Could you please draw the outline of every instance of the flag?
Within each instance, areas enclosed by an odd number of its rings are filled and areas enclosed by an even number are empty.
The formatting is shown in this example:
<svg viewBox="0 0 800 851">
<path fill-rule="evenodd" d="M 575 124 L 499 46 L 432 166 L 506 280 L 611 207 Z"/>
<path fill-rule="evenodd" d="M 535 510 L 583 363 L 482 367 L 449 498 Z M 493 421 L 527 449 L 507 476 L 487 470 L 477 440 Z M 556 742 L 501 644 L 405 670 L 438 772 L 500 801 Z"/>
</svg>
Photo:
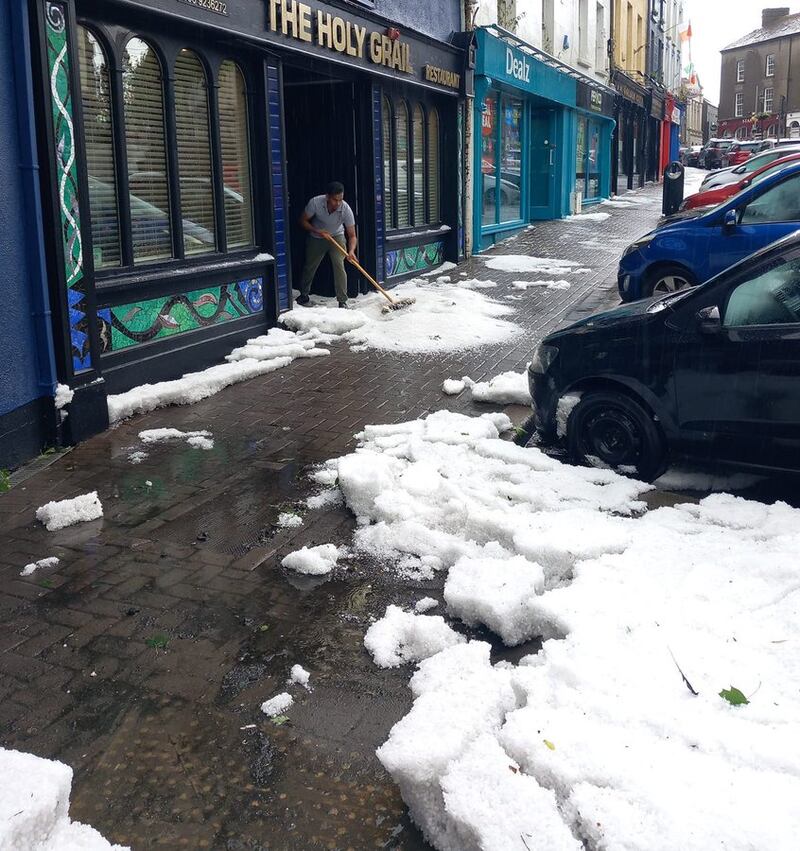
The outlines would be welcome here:
<svg viewBox="0 0 800 851">
<path fill-rule="evenodd" d="M 692 37 L 691 22 L 688 22 L 686 26 L 681 25 L 678 32 L 679 38 L 681 42 L 689 41 Z"/>
</svg>

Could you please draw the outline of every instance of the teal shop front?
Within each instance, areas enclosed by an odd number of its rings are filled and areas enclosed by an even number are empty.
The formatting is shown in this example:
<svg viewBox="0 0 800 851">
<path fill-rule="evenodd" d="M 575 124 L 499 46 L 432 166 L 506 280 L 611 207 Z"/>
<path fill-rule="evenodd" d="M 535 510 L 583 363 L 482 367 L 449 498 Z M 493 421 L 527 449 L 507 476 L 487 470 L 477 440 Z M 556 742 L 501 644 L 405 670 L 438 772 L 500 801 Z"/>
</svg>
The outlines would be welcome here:
<svg viewBox="0 0 800 851">
<path fill-rule="evenodd" d="M 478 252 L 534 221 L 564 217 L 574 210 L 577 192 L 583 204 L 609 197 L 610 183 L 610 163 L 613 99 L 612 90 L 496 26 L 476 30 L 475 126 L 476 130 L 473 223 L 474 245 Z"/>
</svg>

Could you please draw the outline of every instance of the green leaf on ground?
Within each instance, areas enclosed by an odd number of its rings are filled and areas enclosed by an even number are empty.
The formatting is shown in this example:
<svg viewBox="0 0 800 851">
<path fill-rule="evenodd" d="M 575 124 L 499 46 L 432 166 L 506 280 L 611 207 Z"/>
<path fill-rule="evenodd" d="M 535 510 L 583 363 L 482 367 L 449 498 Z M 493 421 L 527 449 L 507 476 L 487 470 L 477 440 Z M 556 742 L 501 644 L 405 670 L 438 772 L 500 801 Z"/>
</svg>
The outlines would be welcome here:
<svg viewBox="0 0 800 851">
<path fill-rule="evenodd" d="M 168 636 L 161 634 L 157 634 L 145 640 L 148 647 L 159 649 L 164 649 L 168 646 L 169 640 Z"/>
<path fill-rule="evenodd" d="M 547 748 L 553 751 L 555 750 L 555 745 L 550 741 L 546 739 L 543 740 Z"/>
<path fill-rule="evenodd" d="M 727 690 L 723 689 L 719 694 L 719 696 L 728 701 L 731 705 L 736 706 L 749 704 L 749 699 L 737 688 L 732 686 Z"/>
<path fill-rule="evenodd" d="M 0 493 L 3 493 L 9 491 L 11 487 L 10 479 L 10 475 L 8 471 L 4 469 L 0 469 Z"/>
<path fill-rule="evenodd" d="M 270 627 L 269 624 L 264 624 L 260 625 L 259 630 L 260 632 L 264 632 L 268 631 Z"/>
<path fill-rule="evenodd" d="M 53 586 L 53 581 L 50 579 L 42 579 L 39 583 L 40 586 L 46 588 L 52 588 Z"/>
<path fill-rule="evenodd" d="M 271 719 L 273 723 L 277 726 L 281 726 L 289 720 L 288 716 L 284 715 L 277 715 Z"/>
</svg>

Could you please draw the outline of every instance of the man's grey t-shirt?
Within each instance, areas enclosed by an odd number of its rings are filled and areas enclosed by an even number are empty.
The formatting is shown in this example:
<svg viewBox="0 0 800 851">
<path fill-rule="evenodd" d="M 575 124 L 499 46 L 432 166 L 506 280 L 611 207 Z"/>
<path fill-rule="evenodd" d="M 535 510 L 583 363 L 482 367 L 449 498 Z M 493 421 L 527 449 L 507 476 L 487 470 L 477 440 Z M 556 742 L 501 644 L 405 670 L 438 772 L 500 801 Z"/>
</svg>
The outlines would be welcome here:
<svg viewBox="0 0 800 851">
<path fill-rule="evenodd" d="M 308 216 L 311 224 L 318 229 L 326 231 L 335 236 L 344 234 L 345 225 L 351 227 L 355 225 L 354 215 L 350 206 L 344 200 L 334 213 L 328 213 L 327 202 L 327 196 L 323 194 L 311 198 L 305 208 L 305 212 Z M 322 238 L 313 233 L 309 234 L 315 238 Z"/>
</svg>

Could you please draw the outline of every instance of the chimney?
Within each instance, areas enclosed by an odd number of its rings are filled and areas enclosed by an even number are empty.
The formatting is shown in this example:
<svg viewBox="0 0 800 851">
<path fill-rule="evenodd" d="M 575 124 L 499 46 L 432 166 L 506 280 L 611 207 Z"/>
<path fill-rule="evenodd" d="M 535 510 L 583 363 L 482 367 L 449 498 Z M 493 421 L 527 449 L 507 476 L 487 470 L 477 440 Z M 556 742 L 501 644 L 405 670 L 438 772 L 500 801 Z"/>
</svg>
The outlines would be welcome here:
<svg viewBox="0 0 800 851">
<path fill-rule="evenodd" d="M 779 7 L 777 8 L 768 8 L 762 10 L 762 27 L 766 28 L 770 26 L 780 19 L 786 16 L 790 13 L 790 9 L 787 7 Z"/>
</svg>

